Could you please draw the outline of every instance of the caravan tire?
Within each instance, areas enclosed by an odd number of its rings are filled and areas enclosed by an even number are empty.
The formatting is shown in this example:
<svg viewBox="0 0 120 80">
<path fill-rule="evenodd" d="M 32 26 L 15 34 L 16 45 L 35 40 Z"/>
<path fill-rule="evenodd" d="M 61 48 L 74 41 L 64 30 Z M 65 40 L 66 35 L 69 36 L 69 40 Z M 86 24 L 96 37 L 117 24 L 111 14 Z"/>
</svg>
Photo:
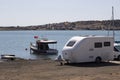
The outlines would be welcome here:
<svg viewBox="0 0 120 80">
<path fill-rule="evenodd" d="M 102 57 L 96 57 L 95 61 L 96 63 L 100 63 L 102 59 L 100 58 Z"/>
<path fill-rule="evenodd" d="M 117 60 L 119 60 L 120 62 L 120 54 L 117 58 Z"/>
</svg>

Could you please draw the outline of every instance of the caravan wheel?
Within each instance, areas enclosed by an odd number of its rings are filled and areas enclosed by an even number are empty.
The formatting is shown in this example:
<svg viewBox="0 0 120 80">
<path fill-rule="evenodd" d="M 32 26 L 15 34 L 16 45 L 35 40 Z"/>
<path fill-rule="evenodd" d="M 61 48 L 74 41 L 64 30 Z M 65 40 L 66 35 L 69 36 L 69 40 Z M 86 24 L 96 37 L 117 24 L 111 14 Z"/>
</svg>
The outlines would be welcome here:
<svg viewBox="0 0 120 80">
<path fill-rule="evenodd" d="M 100 58 L 102 57 L 96 57 L 95 61 L 96 63 L 100 63 L 102 59 Z"/>
</svg>

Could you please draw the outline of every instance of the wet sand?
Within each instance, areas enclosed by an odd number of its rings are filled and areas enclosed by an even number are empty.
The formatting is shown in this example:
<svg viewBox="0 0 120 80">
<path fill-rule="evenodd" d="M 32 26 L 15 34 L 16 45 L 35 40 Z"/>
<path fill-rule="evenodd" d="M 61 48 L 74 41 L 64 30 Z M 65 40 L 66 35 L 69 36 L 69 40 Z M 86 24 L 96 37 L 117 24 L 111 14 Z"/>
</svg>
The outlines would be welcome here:
<svg viewBox="0 0 120 80">
<path fill-rule="evenodd" d="M 58 62 L 50 60 L 15 60 L 13 61 L 6 61 L 0 62 L 0 80 L 119 80 L 120 78 L 120 62 L 104 63 L 97 64 L 95 63 L 88 63 L 72 64 L 66 64 L 62 66 L 60 66 Z"/>
</svg>

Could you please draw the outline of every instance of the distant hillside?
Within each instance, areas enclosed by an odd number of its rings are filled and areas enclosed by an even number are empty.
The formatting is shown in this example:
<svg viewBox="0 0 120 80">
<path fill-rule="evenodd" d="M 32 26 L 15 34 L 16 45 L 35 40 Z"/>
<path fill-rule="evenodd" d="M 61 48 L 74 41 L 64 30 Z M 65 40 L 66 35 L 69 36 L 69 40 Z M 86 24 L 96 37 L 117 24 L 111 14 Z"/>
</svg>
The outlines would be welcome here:
<svg viewBox="0 0 120 80">
<path fill-rule="evenodd" d="M 39 25 L 31 26 L 20 26 L 14 27 L 16 26 L 8 27 L 0 27 L 0 30 L 106 30 L 110 29 L 113 30 L 111 29 L 120 30 L 120 20 L 114 20 L 114 27 L 113 25 L 113 21 L 109 20 L 105 20 L 103 21 L 83 21 L 69 22 L 54 23 L 52 24 Z"/>
</svg>

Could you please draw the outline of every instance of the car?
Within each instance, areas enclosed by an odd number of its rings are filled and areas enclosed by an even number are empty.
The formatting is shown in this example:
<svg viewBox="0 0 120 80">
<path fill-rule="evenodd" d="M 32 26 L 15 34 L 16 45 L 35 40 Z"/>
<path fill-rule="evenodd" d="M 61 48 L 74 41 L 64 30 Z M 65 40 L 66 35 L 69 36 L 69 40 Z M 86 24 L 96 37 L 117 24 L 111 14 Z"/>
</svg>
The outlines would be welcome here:
<svg viewBox="0 0 120 80">
<path fill-rule="evenodd" d="M 114 43 L 114 60 L 119 60 L 120 62 L 120 43 Z"/>
</svg>

